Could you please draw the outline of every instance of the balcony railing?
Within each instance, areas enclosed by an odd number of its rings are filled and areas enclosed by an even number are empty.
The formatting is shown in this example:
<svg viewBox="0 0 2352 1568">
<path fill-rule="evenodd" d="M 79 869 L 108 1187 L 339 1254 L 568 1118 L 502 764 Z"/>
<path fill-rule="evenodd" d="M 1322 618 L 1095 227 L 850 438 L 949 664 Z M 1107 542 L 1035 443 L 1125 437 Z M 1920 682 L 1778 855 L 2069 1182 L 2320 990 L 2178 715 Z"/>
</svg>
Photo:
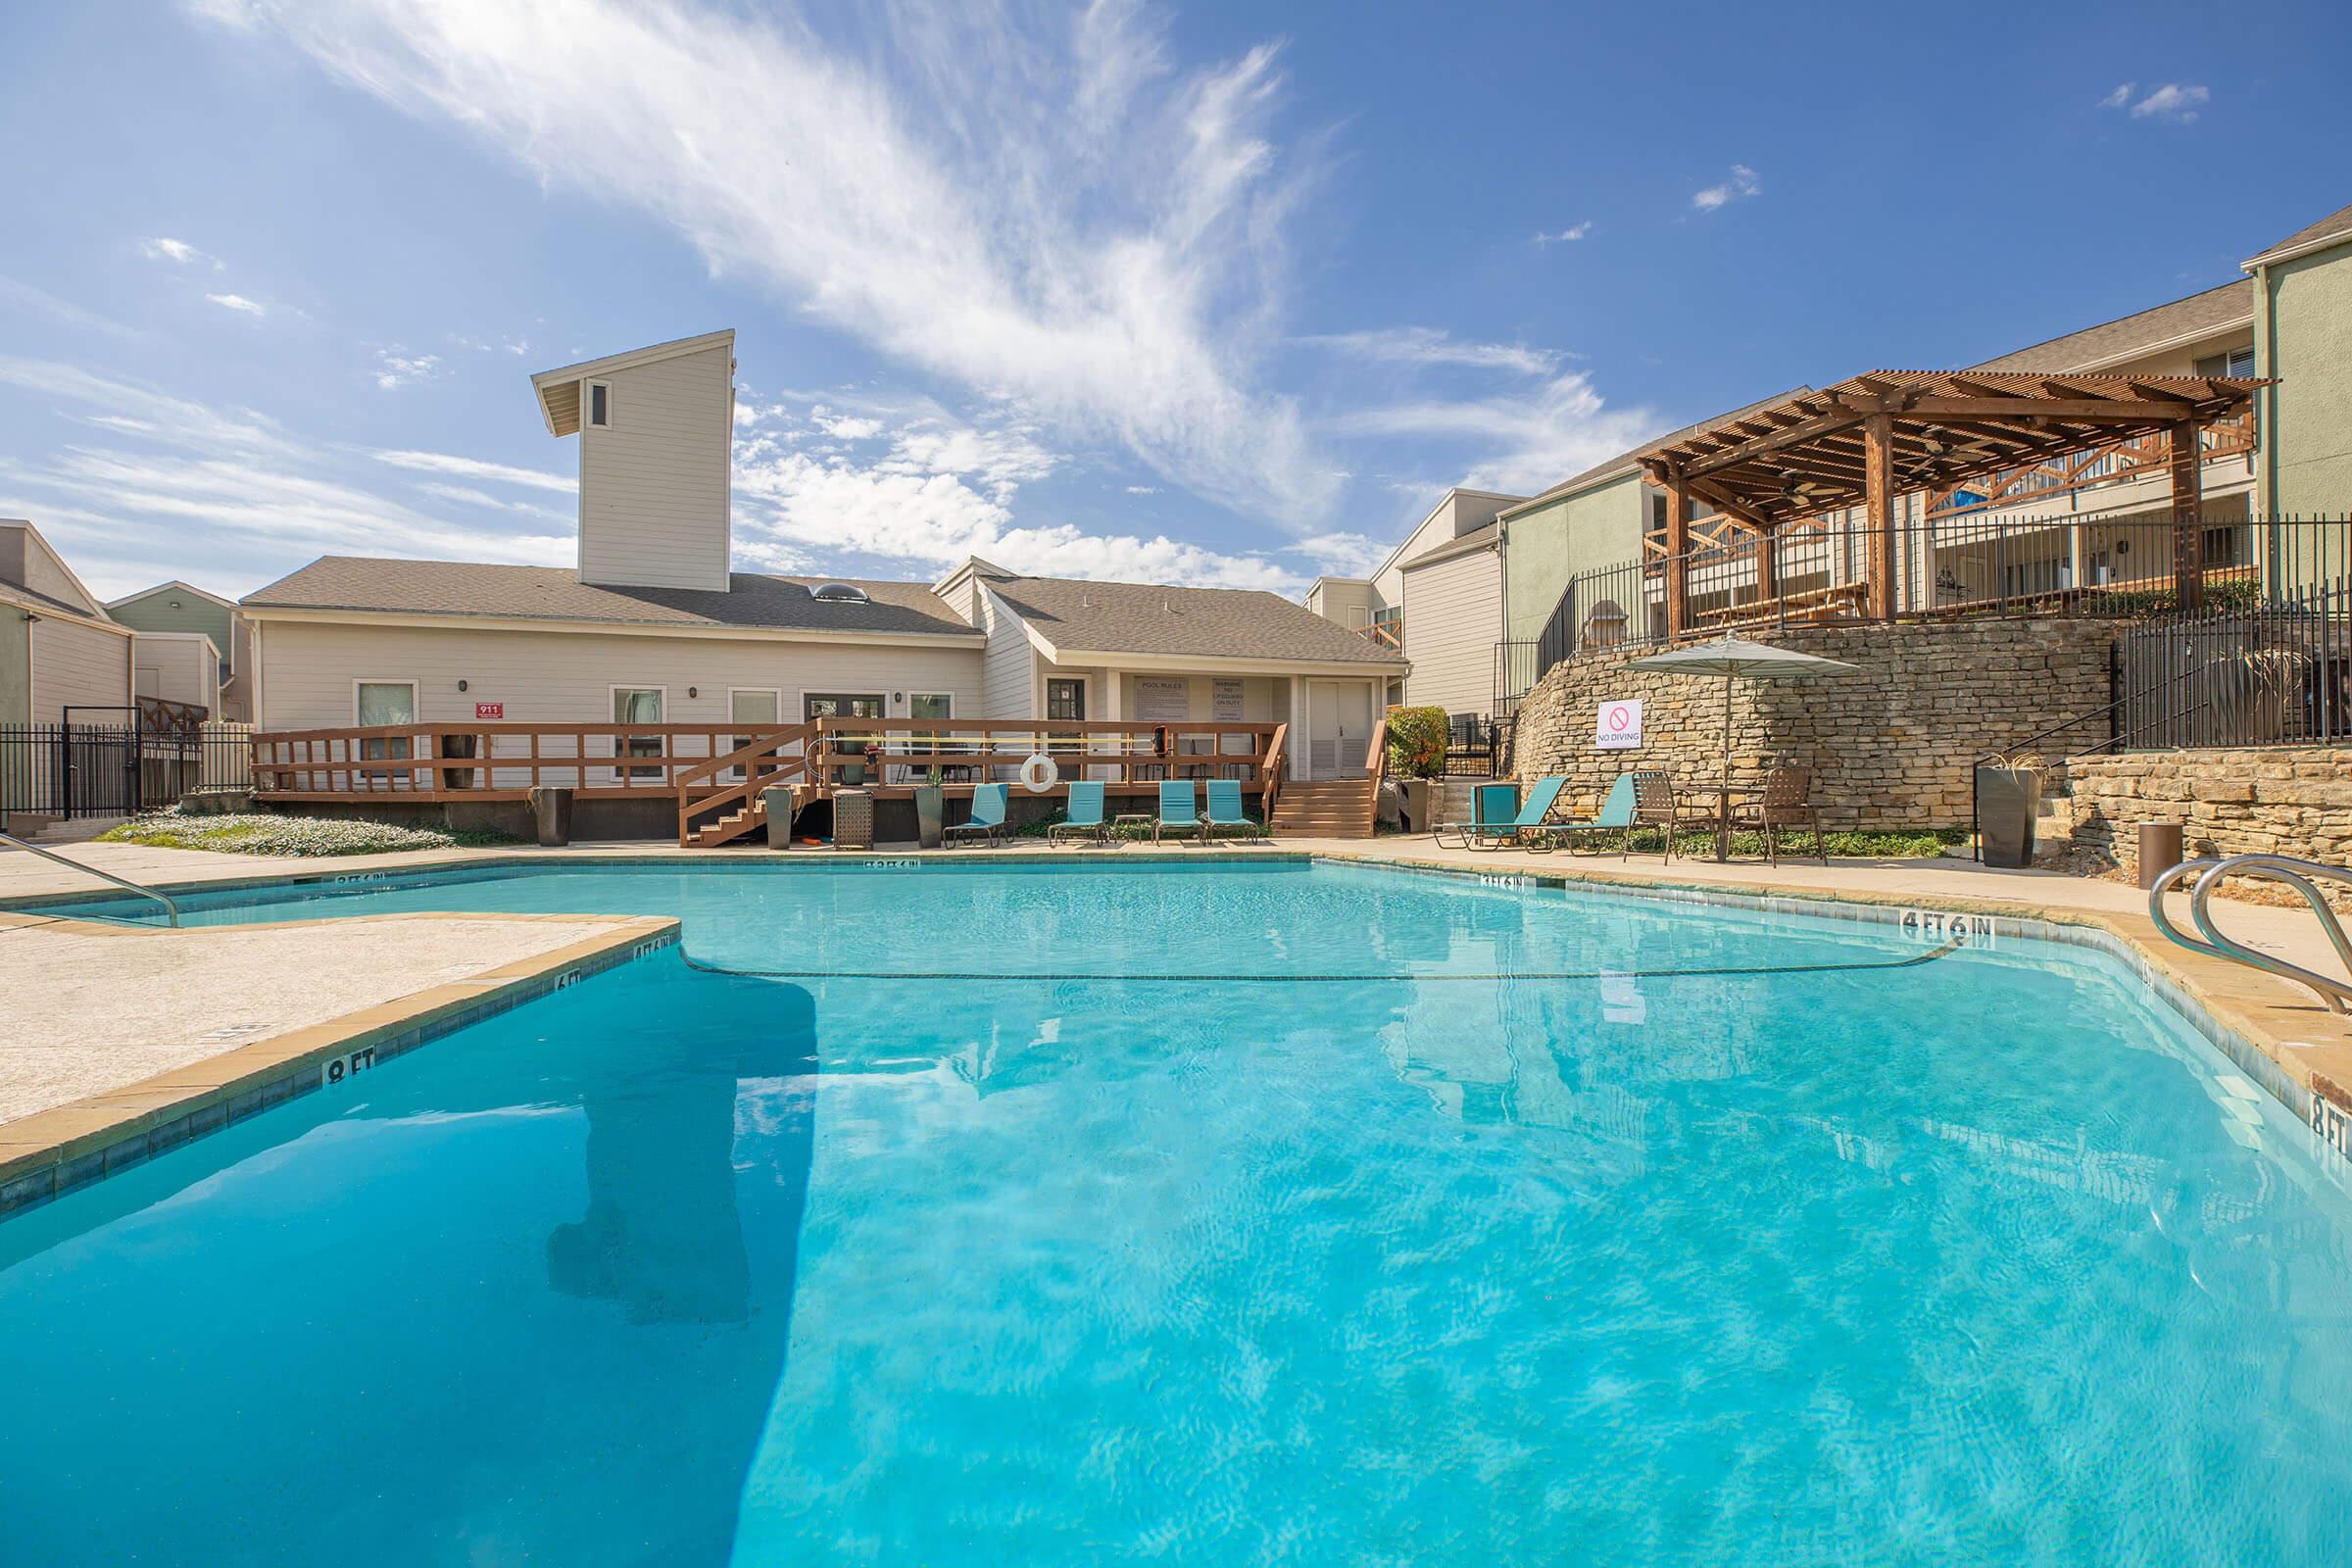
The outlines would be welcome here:
<svg viewBox="0 0 2352 1568">
<path fill-rule="evenodd" d="M 1403 624 L 1400 615 L 1386 622 L 1374 622 L 1356 629 L 1359 635 L 1380 646 L 1401 654 L 1402 650 Z"/>
<path fill-rule="evenodd" d="M 2059 456 L 2034 465 L 1996 471 L 1928 493 L 1928 516 L 1937 518 L 2064 498 L 2103 486 L 2167 475 L 2171 452 L 2171 436 L 2158 433 Z M 2256 417 L 2251 409 L 2236 417 L 2218 421 L 2199 429 L 2200 460 L 2207 463 L 2251 454 L 2257 446 Z"/>
</svg>

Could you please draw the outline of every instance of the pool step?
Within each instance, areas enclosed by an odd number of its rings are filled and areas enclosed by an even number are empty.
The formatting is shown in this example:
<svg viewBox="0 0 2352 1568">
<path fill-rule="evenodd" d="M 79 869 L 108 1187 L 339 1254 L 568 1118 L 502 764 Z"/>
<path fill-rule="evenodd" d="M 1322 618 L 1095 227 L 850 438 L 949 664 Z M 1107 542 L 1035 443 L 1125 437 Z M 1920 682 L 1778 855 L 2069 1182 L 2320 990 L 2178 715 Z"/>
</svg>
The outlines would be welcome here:
<svg viewBox="0 0 2352 1568">
<path fill-rule="evenodd" d="M 1372 838 L 1378 790 L 1369 778 L 1285 783 L 1277 798 L 1271 830 L 1275 837 Z"/>
</svg>

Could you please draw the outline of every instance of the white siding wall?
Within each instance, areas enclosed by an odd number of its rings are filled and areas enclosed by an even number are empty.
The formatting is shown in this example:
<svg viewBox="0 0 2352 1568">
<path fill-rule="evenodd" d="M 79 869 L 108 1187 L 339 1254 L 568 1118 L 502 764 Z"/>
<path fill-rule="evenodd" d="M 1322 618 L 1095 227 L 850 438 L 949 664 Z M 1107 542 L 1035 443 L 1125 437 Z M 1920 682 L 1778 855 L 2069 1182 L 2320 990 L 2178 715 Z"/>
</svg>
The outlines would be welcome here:
<svg viewBox="0 0 2352 1568">
<path fill-rule="evenodd" d="M 1030 718 L 1042 715 L 1037 668 L 1039 658 L 1018 617 L 983 585 L 979 591 L 979 620 L 988 637 L 982 685 L 982 705 L 971 716 L 1006 719 Z"/>
<path fill-rule="evenodd" d="M 63 721 L 62 709 L 68 705 L 124 707 L 131 703 L 131 637 L 52 617 L 44 616 L 30 627 L 32 669 L 32 723 L 55 724 Z M 124 721 L 126 714 L 75 714 L 76 723 L 117 724 Z"/>
<path fill-rule="evenodd" d="M 196 704 L 215 710 L 218 706 L 218 661 L 209 638 L 141 636 L 133 638 L 134 670 L 154 670 L 156 678 L 152 689 L 138 688 L 141 695 L 150 695 L 175 702 Z"/>
<path fill-rule="evenodd" d="M 1279 722 L 1288 716 L 1290 677 L 1229 676 L 1173 672 L 1146 675 L 1141 678 L 1157 681 L 1185 681 L 1190 688 L 1186 719 L 1211 722 L 1218 716 L 1214 708 L 1215 686 L 1220 681 L 1239 681 L 1243 689 L 1242 722 Z M 1140 721 L 1135 691 L 1136 674 L 1129 672 L 1102 672 L 1097 675 L 1095 690 L 1100 691 L 1105 679 L 1115 679 L 1120 683 L 1119 710 L 1124 716 Z"/>
<path fill-rule="evenodd" d="M 1493 699 L 1494 644 L 1501 636 L 1502 609 L 1500 563 L 1496 553 L 1481 550 L 1403 573 L 1404 653 L 1413 664 L 1406 682 L 1406 701 L 1412 705 L 1442 707 L 1449 712 L 1489 712 Z"/>
<path fill-rule="evenodd" d="M 580 575 L 583 581 L 607 585 L 672 587 L 724 591 L 729 582 L 729 468 L 732 428 L 731 351 L 721 346 L 622 370 L 605 379 L 612 385 L 610 428 L 587 426 L 588 392 L 582 392 Z"/>
<path fill-rule="evenodd" d="M 354 682 L 359 679 L 416 680 L 419 720 L 472 720 L 476 703 L 502 703 L 505 721 L 611 722 L 612 686 L 665 686 L 665 720 L 672 723 L 727 722 L 730 688 L 777 688 L 786 722 L 798 721 L 804 692 L 950 692 L 957 714 L 980 713 L 980 653 L 972 646 L 941 649 L 792 642 L 602 635 L 591 633 L 384 627 L 270 622 L 259 639 L 264 729 L 329 727 L 354 723 Z"/>
</svg>

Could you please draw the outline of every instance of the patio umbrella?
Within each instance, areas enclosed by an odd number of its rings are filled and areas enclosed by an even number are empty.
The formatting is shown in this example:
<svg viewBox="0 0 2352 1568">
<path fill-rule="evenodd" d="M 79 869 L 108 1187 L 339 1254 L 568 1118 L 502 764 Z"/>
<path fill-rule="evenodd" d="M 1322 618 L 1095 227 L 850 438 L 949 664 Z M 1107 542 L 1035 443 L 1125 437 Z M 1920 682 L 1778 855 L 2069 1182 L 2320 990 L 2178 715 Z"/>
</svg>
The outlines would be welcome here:
<svg viewBox="0 0 2352 1568">
<path fill-rule="evenodd" d="M 1752 642 L 1727 633 L 1721 640 L 1683 648 L 1630 662 L 1628 668 L 1725 677 L 1722 781 L 1725 793 L 1719 796 L 1717 859 L 1727 858 L 1729 847 L 1725 832 L 1731 777 L 1732 687 L 1737 680 L 1799 680 L 1849 673 L 1857 667 L 1851 663 Z"/>
</svg>

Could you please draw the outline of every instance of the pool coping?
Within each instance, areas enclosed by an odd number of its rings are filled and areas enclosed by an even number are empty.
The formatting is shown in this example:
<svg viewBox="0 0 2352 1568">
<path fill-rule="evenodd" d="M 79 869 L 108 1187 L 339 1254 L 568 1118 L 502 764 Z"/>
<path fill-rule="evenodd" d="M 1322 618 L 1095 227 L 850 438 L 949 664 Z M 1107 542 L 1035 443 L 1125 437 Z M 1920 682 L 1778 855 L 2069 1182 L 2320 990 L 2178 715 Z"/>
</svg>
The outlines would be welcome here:
<svg viewBox="0 0 2352 1568">
<path fill-rule="evenodd" d="M 0 1222 L 143 1162 L 150 1157 L 315 1091 L 346 1082 L 354 1075 L 465 1027 L 547 995 L 594 974 L 677 945 L 681 922 L 667 916 L 602 916 L 612 927 L 592 937 L 315 1024 L 305 1025 L 0 1125 Z M 171 940 L 171 930 L 0 912 L 0 923 L 64 925 L 130 940 Z M 479 913 L 427 912 L 338 917 L 343 921 L 481 921 Z M 576 925 L 581 917 L 568 914 L 500 914 L 490 918 L 524 923 Z M 249 929 L 319 926 L 324 920 L 257 923 Z"/>
<path fill-rule="evenodd" d="M 1946 894 L 1904 895 L 1858 889 L 1788 890 L 1765 884 L 1672 879 L 1574 865 L 1493 871 L 1393 852 L 1213 848 L 1000 851 L 963 858 L 876 851 L 750 858 L 731 851 L 479 854 L 357 872 L 282 872 L 156 884 L 173 895 L 328 884 L 365 885 L 419 875 L 574 865 L 669 868 L 715 864 L 778 872 L 974 865 L 1283 863 L 1362 866 L 1515 888 L 1581 888 L 1670 903 L 1903 926 L 1934 912 L 2009 922 L 2009 934 L 2094 951 L 2125 963 L 2153 996 L 2298 1118 L 2347 1180 L 2352 1177 L 2352 1076 L 2315 1066 L 2313 1054 L 2352 1061 L 2352 1045 L 2294 1039 L 2333 1016 L 2315 1003 L 2296 1006 L 2276 978 L 2190 953 L 2166 941 L 2147 918 Z M 564 948 L 256 1043 L 0 1126 L 0 1221 L 327 1083 L 335 1063 L 371 1065 L 595 973 L 679 944 L 681 925 L 676 917 L 438 911 L 252 922 L 243 929 L 297 928 L 373 920 L 612 921 L 612 931 Z M 171 929 L 27 912 L 67 901 L 53 894 L 0 899 L 0 926 L 51 925 L 134 939 L 171 939 Z"/>
</svg>

